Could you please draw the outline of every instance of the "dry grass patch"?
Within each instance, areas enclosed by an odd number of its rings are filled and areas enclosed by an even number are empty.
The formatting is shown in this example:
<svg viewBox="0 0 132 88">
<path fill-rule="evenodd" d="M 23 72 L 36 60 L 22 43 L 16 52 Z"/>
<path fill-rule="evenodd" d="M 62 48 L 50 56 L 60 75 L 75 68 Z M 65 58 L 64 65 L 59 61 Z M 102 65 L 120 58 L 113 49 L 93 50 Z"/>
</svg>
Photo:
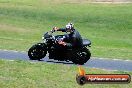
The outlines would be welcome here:
<svg viewBox="0 0 132 88">
<path fill-rule="evenodd" d="M 23 28 L 18 27 L 5 24 L 0 24 L 0 31 L 6 31 L 10 32 L 23 33 L 27 33 L 32 32 L 30 30 Z"/>
</svg>

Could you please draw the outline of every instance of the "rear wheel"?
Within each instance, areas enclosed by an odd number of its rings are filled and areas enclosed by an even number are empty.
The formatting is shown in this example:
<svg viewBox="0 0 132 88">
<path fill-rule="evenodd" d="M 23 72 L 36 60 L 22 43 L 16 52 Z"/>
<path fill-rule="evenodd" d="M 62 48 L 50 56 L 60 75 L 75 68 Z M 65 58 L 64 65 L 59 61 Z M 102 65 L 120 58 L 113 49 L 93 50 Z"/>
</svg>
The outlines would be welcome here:
<svg viewBox="0 0 132 88">
<path fill-rule="evenodd" d="M 91 56 L 91 52 L 90 54 L 89 48 L 88 50 L 85 46 L 83 49 L 76 50 L 73 55 L 73 59 L 72 62 L 76 64 L 82 65 L 87 62 L 90 58 Z"/>
<path fill-rule="evenodd" d="M 47 53 L 46 46 L 46 45 L 42 43 L 39 43 L 34 45 L 29 49 L 28 53 L 28 57 L 29 55 L 30 60 L 39 60 L 45 57 Z"/>
</svg>

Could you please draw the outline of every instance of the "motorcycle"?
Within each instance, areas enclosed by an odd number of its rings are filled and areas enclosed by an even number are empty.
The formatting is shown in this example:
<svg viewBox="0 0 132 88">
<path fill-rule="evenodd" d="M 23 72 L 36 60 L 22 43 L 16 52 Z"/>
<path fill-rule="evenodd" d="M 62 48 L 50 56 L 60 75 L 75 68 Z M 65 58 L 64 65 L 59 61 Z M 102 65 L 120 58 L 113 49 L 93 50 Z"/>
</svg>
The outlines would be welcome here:
<svg viewBox="0 0 132 88">
<path fill-rule="evenodd" d="M 48 52 L 49 54 L 49 59 L 52 59 L 60 61 L 71 61 L 75 64 L 83 65 L 85 63 L 90 59 L 91 54 L 88 48 L 87 49 L 87 45 L 89 48 L 91 45 L 91 41 L 87 39 L 83 39 L 82 43 L 83 45 L 81 47 L 77 48 L 73 48 L 69 49 L 65 48 L 64 47 L 63 45 L 59 45 L 58 42 L 64 40 L 65 36 L 66 35 L 54 35 L 52 34 L 56 31 L 53 30 L 48 32 L 47 32 L 43 35 L 42 39 L 43 41 L 42 43 L 38 43 L 34 45 L 30 48 L 28 52 L 28 57 L 29 55 L 30 60 L 40 60 L 45 57 Z"/>
</svg>

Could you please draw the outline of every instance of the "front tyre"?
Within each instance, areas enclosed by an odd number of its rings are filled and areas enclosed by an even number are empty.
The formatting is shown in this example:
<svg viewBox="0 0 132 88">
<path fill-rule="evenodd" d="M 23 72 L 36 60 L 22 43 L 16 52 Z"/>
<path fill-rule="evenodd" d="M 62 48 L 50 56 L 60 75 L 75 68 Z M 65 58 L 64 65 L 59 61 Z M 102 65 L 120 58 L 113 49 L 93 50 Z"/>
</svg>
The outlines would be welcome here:
<svg viewBox="0 0 132 88">
<path fill-rule="evenodd" d="M 91 52 L 90 54 L 89 48 L 88 50 L 85 46 L 84 48 L 76 50 L 73 55 L 73 59 L 72 62 L 76 64 L 82 65 L 87 62 L 90 58 L 91 56 Z"/>
<path fill-rule="evenodd" d="M 28 53 L 28 57 L 29 55 L 30 60 L 39 60 L 45 57 L 47 53 L 46 45 L 43 43 L 38 43 L 34 45 L 29 49 Z"/>
</svg>

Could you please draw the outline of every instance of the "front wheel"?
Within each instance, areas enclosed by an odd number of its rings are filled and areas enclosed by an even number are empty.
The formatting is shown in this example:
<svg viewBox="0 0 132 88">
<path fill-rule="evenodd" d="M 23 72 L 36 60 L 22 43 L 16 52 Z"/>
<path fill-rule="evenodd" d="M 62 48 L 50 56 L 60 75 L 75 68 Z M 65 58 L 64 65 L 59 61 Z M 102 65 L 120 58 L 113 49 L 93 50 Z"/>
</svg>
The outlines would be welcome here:
<svg viewBox="0 0 132 88">
<path fill-rule="evenodd" d="M 39 43 L 34 45 L 29 49 L 28 53 L 28 57 L 29 55 L 30 60 L 39 60 L 45 57 L 47 53 L 46 45 L 43 43 Z"/>
<path fill-rule="evenodd" d="M 82 65 L 87 62 L 90 58 L 91 57 L 91 53 L 90 53 L 89 49 L 88 49 L 85 47 L 81 49 L 75 51 L 73 55 L 73 59 L 72 62 L 76 64 Z"/>
</svg>

